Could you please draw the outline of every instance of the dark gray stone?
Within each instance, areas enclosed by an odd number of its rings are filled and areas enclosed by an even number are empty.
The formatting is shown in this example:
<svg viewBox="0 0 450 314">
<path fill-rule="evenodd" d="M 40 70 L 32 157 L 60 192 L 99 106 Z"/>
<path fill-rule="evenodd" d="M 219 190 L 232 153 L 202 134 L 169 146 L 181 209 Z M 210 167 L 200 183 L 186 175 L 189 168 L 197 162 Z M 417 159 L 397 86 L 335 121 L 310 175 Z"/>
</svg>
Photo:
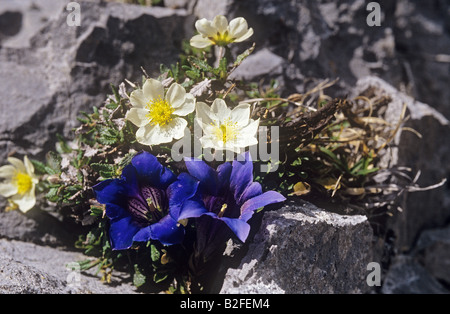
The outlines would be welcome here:
<svg viewBox="0 0 450 314">
<path fill-rule="evenodd" d="M 132 284 L 129 274 L 125 274 L 115 270 L 112 274 L 111 280 L 111 284 L 107 284 L 100 281 L 100 275 L 96 273 L 96 268 L 86 271 L 80 271 L 73 262 L 84 260 L 88 258 L 80 252 L 73 252 L 19 241 L 0 239 L 0 294 L 86 294 L 99 294 L 136 293 L 136 289 Z"/>
<path fill-rule="evenodd" d="M 433 277 L 450 285 L 450 226 L 442 228 L 425 230 L 425 231 L 421 233 L 415 246 L 413 254 L 420 262 L 423 266 Z"/>
<path fill-rule="evenodd" d="M 448 294 L 450 291 L 446 289 L 412 257 L 405 255 L 398 255 L 394 260 L 384 280 L 382 288 L 382 293 L 387 294 Z"/>
<path fill-rule="evenodd" d="M 230 268 L 226 274 L 221 293 L 363 293 L 371 290 L 366 282 L 367 264 L 373 261 L 372 248 L 372 230 L 365 216 L 344 216 L 324 211 L 307 202 L 303 202 L 299 204 L 287 205 L 278 210 L 265 212 L 263 218 L 261 226 L 250 245 L 248 251 L 237 268 Z"/>
</svg>

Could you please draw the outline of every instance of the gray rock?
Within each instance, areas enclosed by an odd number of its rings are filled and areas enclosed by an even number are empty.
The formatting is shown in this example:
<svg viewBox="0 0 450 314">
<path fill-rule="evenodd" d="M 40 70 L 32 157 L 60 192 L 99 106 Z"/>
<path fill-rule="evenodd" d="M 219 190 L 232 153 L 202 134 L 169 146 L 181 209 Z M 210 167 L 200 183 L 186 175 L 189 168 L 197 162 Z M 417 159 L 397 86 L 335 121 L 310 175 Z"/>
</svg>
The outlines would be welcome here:
<svg viewBox="0 0 450 314">
<path fill-rule="evenodd" d="M 170 64 L 177 60 L 182 39 L 185 33 L 186 11 L 156 7 L 153 8 L 115 3 L 94 1 L 78 1 L 81 7 L 81 23 L 80 27 L 67 25 L 67 1 L 39 1 L 26 0 L 1 2 L 0 17 L 9 12 L 19 12 L 21 17 L 9 17 L 22 26 L 8 33 L 9 28 L 0 23 L 0 34 L 10 34 L 1 40 L 0 55 L 0 97 L 0 165 L 6 164 L 6 155 L 16 152 L 18 157 L 26 154 L 31 158 L 43 160 L 46 152 L 55 149 L 57 132 L 70 138 L 72 130 L 78 123 L 76 118 L 81 110 L 90 112 L 93 106 L 100 106 L 111 92 L 110 83 L 118 85 L 125 79 L 140 82 L 142 74 L 141 66 L 151 75 L 159 71 L 159 63 Z M 5 199 L 0 199 L 0 236 L 10 238 L 60 246 L 62 240 L 70 231 L 61 230 L 63 225 L 45 214 L 40 215 L 38 211 L 24 215 L 16 213 L 3 213 Z"/>
<path fill-rule="evenodd" d="M 450 153 L 450 141 L 443 136 L 450 131 L 450 123 L 446 117 L 434 108 L 411 97 L 395 88 L 380 78 L 374 77 L 365 77 L 358 81 L 351 95 L 356 96 L 369 89 L 377 97 L 387 96 L 391 99 L 383 118 L 394 126 L 397 125 L 403 106 L 407 106 L 406 114 L 410 118 L 401 126 L 412 128 L 421 134 L 422 138 L 418 138 L 416 134 L 400 129 L 390 150 L 384 151 L 380 166 L 385 167 L 411 167 L 413 177 L 420 170 L 420 176 L 417 184 L 424 187 L 434 185 L 445 179 L 450 171 L 450 164 L 447 160 Z M 403 252 L 410 250 L 422 230 L 444 225 L 446 220 L 450 218 L 450 207 L 444 205 L 449 197 L 449 193 L 444 184 L 444 186 L 424 192 L 409 192 L 402 205 L 405 211 L 396 214 L 394 218 L 389 221 L 390 227 L 396 232 L 396 246 Z"/>
<path fill-rule="evenodd" d="M 450 226 L 442 228 L 425 230 L 420 235 L 414 248 L 412 255 L 416 257 L 427 271 L 435 278 L 450 284 Z"/>
<path fill-rule="evenodd" d="M 229 269 L 226 274 L 221 293 L 362 293 L 370 291 L 366 281 L 368 263 L 373 262 L 372 249 L 372 230 L 365 216 L 344 216 L 324 211 L 307 202 L 296 204 L 288 205 L 278 210 L 264 213 L 262 223 L 239 267 Z"/>
<path fill-rule="evenodd" d="M 271 50 L 265 48 L 265 49 L 260 50 L 246 58 L 238 68 L 230 75 L 229 79 L 251 80 L 255 80 L 259 78 L 269 77 L 278 77 L 278 82 L 282 85 L 282 76 L 283 70 L 286 65 L 286 63 L 284 59 L 269 51 Z"/>
<path fill-rule="evenodd" d="M 86 256 L 78 252 L 74 252 L 18 241 L 11 241 L 4 239 L 0 239 L 0 294 L 5 294 L 9 293 L 18 294 L 26 293 L 41 294 L 82 294 L 89 293 L 100 294 L 107 293 L 111 294 L 122 293 L 136 293 L 136 289 L 131 283 L 129 275 L 114 270 L 110 285 L 101 282 L 99 275 L 95 273 L 95 268 L 87 271 L 81 271 L 75 262 L 87 259 Z"/>
<path fill-rule="evenodd" d="M 80 110 L 91 111 L 92 107 L 101 104 L 111 92 L 109 83 L 118 84 L 125 79 L 139 82 L 142 75 L 141 66 L 150 74 L 155 75 L 161 63 L 170 64 L 177 60 L 181 41 L 185 36 L 186 11 L 156 7 L 152 8 L 115 3 L 78 2 L 81 7 L 81 23 L 80 27 L 67 25 L 66 1 L 52 1 L 53 9 L 47 23 L 41 27 L 30 31 L 31 36 L 29 47 L 15 47 L 5 46 L 0 49 L 0 77 L 1 81 L 0 94 L 3 100 L 0 106 L 1 113 L 0 136 L 0 160 L 4 160 L 6 154 L 15 151 L 20 154 L 42 157 L 45 151 L 54 149 L 55 133 L 64 133 L 68 135 L 77 122 L 76 118 Z"/>
<path fill-rule="evenodd" d="M 448 294 L 450 291 L 446 289 L 432 276 L 412 257 L 405 255 L 396 256 L 384 280 L 382 288 L 382 293 L 387 294 Z"/>
</svg>

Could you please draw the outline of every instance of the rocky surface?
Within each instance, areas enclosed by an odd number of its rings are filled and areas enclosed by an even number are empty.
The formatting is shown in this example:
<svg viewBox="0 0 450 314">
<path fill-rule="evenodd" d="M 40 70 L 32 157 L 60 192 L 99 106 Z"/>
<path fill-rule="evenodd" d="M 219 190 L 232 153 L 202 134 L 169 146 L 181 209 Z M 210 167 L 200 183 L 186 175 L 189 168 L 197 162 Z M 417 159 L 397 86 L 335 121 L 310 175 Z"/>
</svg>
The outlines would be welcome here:
<svg viewBox="0 0 450 314">
<path fill-rule="evenodd" d="M 21 294 L 25 293 L 42 294 L 84 294 L 88 293 L 101 294 L 106 293 L 110 294 L 125 293 L 129 294 L 136 293 L 136 290 L 130 281 L 129 275 L 115 271 L 110 284 L 105 284 L 100 281 L 100 276 L 96 274 L 95 267 L 88 271 L 80 271 L 75 262 L 88 259 L 87 257 L 78 252 L 69 251 L 20 241 L 0 239 L 0 294 Z"/>
<path fill-rule="evenodd" d="M 261 226 L 250 245 L 247 253 L 237 268 L 230 268 L 226 274 L 221 293 L 347 293 L 361 293 L 368 292 L 371 288 L 366 284 L 367 265 L 373 261 L 372 242 L 372 230 L 366 217 L 357 215 L 351 216 L 340 215 L 324 211 L 307 202 L 302 202 L 285 206 L 279 210 L 266 212 L 263 218 Z"/>
<path fill-rule="evenodd" d="M 225 14 L 229 19 L 242 15 L 254 29 L 255 52 L 233 75 L 238 78 L 253 79 L 267 83 L 277 78 L 282 96 L 304 91 L 321 80 L 341 78 L 329 91 L 332 96 L 354 95 L 370 85 L 394 97 L 392 117 L 398 116 L 398 110 L 406 102 L 410 118 L 404 126 L 412 127 L 423 135 L 421 140 L 411 132 L 404 132 L 396 139 L 395 158 L 387 158 L 395 165 L 412 167 L 412 173 L 422 172 L 418 182 L 423 187 L 450 177 L 448 128 L 450 89 L 450 6 L 448 1 L 380 0 L 382 15 L 381 27 L 367 26 L 366 0 L 343 1 L 227 0 L 164 0 L 165 7 L 146 7 L 99 1 L 80 1 L 82 15 L 80 27 L 68 26 L 65 0 L 2 0 L 0 10 L 0 164 L 9 153 L 26 154 L 39 160 L 48 149 L 53 149 L 57 133 L 68 135 L 76 123 L 78 112 L 102 103 L 110 91 L 109 83 L 118 84 L 126 79 L 139 81 L 143 68 L 150 74 L 156 74 L 160 63 L 169 64 L 177 60 L 182 40 L 193 35 L 193 23 L 197 17 L 213 18 L 217 14 Z M 296 212 L 289 206 L 278 212 L 267 212 L 263 225 L 240 266 L 229 270 L 222 292 L 320 292 L 331 293 L 366 292 L 365 277 L 369 271 L 353 261 L 367 262 L 381 258 L 382 253 L 370 244 L 371 231 L 363 217 L 340 216 L 303 206 Z M 384 264 L 382 293 L 437 293 L 449 291 L 448 223 L 450 218 L 450 190 L 448 184 L 437 189 L 405 195 L 404 211 L 388 221 L 386 238 L 379 239 L 392 256 Z M 96 293 L 98 279 L 87 276 L 82 280 L 96 279 L 77 291 L 67 286 L 67 271 L 62 265 L 81 255 L 60 249 L 73 242 L 71 231 L 64 222 L 38 209 L 26 214 L 0 212 L 0 292 L 19 293 Z M 290 242 L 283 235 L 296 232 L 304 241 Z M 233 47 L 233 54 L 252 44 L 246 42 Z M 295 264 L 289 252 L 304 258 L 303 263 Z M 55 257 L 55 264 L 46 265 L 45 254 Z M 26 258 L 26 249 L 43 255 Z M 354 273 L 346 273 L 343 258 Z M 111 293 L 132 291 L 116 287 Z M 338 281 L 343 278 L 350 278 L 347 284 Z"/>
</svg>

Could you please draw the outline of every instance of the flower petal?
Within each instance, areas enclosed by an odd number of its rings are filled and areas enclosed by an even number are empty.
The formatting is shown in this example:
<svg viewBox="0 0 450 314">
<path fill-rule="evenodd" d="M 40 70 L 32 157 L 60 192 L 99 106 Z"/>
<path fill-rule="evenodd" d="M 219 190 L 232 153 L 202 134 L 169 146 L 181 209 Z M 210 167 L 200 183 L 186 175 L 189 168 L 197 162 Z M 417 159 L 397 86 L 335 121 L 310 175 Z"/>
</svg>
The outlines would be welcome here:
<svg viewBox="0 0 450 314">
<path fill-rule="evenodd" d="M 212 37 L 216 34 L 217 30 L 212 26 L 211 21 L 207 20 L 206 18 L 202 18 L 202 19 L 196 21 L 195 23 L 195 27 L 197 30 L 201 35 L 200 36 L 208 37 Z"/>
<path fill-rule="evenodd" d="M 141 108 L 131 108 L 127 113 L 125 117 L 128 120 L 134 124 L 139 127 L 142 127 L 149 123 L 149 119 L 146 115 L 148 114 L 148 110 Z"/>
<path fill-rule="evenodd" d="M 185 101 L 186 93 L 185 89 L 180 84 L 174 83 L 169 87 L 169 88 L 166 94 L 165 98 L 168 103 L 174 108 L 178 108 L 182 105 L 183 105 Z"/>
<path fill-rule="evenodd" d="M 138 242 L 146 242 L 152 239 L 151 234 L 151 225 L 148 226 L 141 229 L 134 235 L 133 240 L 133 241 Z"/>
<path fill-rule="evenodd" d="M 158 137 L 160 133 L 160 129 L 159 125 L 148 124 L 146 125 L 141 127 L 137 130 L 136 135 L 136 139 L 140 144 L 152 146 L 150 145 L 157 145 L 161 143 L 161 139 Z"/>
<path fill-rule="evenodd" d="M 146 80 L 142 88 L 144 97 L 147 101 L 149 100 L 156 99 L 160 97 L 164 100 L 164 88 L 161 82 L 155 79 L 150 79 Z"/>
<path fill-rule="evenodd" d="M 111 225 L 109 230 L 109 234 L 111 245 L 113 250 L 119 250 L 126 249 L 130 248 L 133 242 L 133 239 L 137 232 L 141 229 L 138 225 L 134 223 L 131 216 L 128 216 L 121 219 L 111 221 Z"/>
<path fill-rule="evenodd" d="M 11 165 L 5 165 L 0 167 L 0 178 L 10 179 L 11 178 L 14 176 L 15 176 L 16 172 L 17 171 L 15 167 Z"/>
<path fill-rule="evenodd" d="M 237 159 L 232 162 L 232 166 L 233 168 L 230 177 L 230 189 L 233 194 L 234 192 L 234 197 L 237 201 L 240 196 L 245 190 L 253 181 L 253 164 L 250 153 L 248 152 L 238 156 Z"/>
<path fill-rule="evenodd" d="M 239 38 L 246 34 L 248 31 L 248 26 L 247 22 L 244 18 L 240 17 L 236 18 L 235 18 L 230 21 L 229 26 L 230 36 L 235 39 Z"/>
<path fill-rule="evenodd" d="M 184 103 L 180 106 L 174 110 L 173 114 L 179 116 L 185 116 L 190 113 L 192 113 L 195 109 L 195 97 L 192 95 L 188 93 L 187 93 L 184 100 Z"/>
<path fill-rule="evenodd" d="M 218 122 L 218 118 L 212 111 L 210 106 L 203 102 L 197 102 L 196 107 L 196 118 L 197 120 L 201 126 L 206 125 L 217 124 Z"/>
<path fill-rule="evenodd" d="M 244 41 L 253 35 L 253 33 L 254 33 L 252 28 L 250 28 L 246 33 L 239 37 L 234 40 L 234 42 L 240 42 Z"/>
<path fill-rule="evenodd" d="M 248 221 L 253 215 L 254 211 L 267 205 L 282 202 L 286 200 L 284 196 L 279 193 L 275 191 L 268 191 L 264 193 L 250 199 L 244 202 L 244 203 L 241 207 L 241 214 L 240 218 L 244 220 L 244 221 Z"/>
<path fill-rule="evenodd" d="M 34 168 L 33 164 L 32 164 L 27 156 L 24 156 L 24 164 L 27 172 L 30 176 L 34 174 Z"/>
<path fill-rule="evenodd" d="M 9 163 L 13 165 L 17 170 L 23 173 L 26 173 L 26 168 L 24 164 L 20 159 L 13 157 L 8 157 L 7 159 Z"/>
<path fill-rule="evenodd" d="M 219 219 L 223 221 L 227 224 L 227 225 L 239 239 L 243 242 L 245 242 L 249 234 L 250 230 L 250 226 L 247 222 L 240 219 L 236 219 L 225 217 L 219 218 Z"/>
<path fill-rule="evenodd" d="M 35 187 L 33 184 L 32 188 L 28 192 L 23 195 L 17 194 L 11 197 L 10 200 L 17 204 L 19 208 L 19 210 L 25 213 L 31 209 L 33 208 L 36 203 L 35 191 Z"/>
<path fill-rule="evenodd" d="M 211 25 L 216 31 L 222 34 L 227 30 L 228 25 L 228 21 L 226 17 L 222 15 L 217 15 L 213 20 Z"/>
<path fill-rule="evenodd" d="M 219 184 L 219 191 L 223 189 L 223 188 L 227 188 L 229 187 L 230 177 L 232 169 L 232 167 L 231 163 L 227 162 L 225 162 L 217 167 L 217 171 Z"/>
<path fill-rule="evenodd" d="M 208 165 L 203 161 L 196 158 L 186 157 L 184 160 L 189 173 L 191 175 L 200 181 L 199 189 L 206 192 L 206 194 L 217 195 L 218 178 L 215 170 Z"/>
<path fill-rule="evenodd" d="M 231 111 L 227 106 L 225 101 L 222 99 L 216 98 L 213 102 L 211 106 L 211 110 L 218 118 L 221 122 L 230 117 Z"/>
<path fill-rule="evenodd" d="M 184 202 L 196 194 L 199 183 L 195 178 L 190 175 L 186 173 L 182 173 L 178 176 L 177 180 L 170 185 L 167 190 L 167 195 L 169 199 L 169 203 L 170 213 L 173 218 L 178 221 L 181 210 Z"/>
<path fill-rule="evenodd" d="M 151 225 L 150 228 L 150 235 L 152 239 L 160 241 L 163 245 L 171 245 L 179 243 L 182 241 L 185 233 L 184 227 L 169 215 L 164 216 L 159 222 Z"/>
<path fill-rule="evenodd" d="M 189 218 L 196 218 L 208 212 L 208 211 L 205 207 L 203 201 L 200 200 L 200 198 L 194 197 L 194 198 L 187 200 L 184 202 L 178 217 L 178 221 Z"/>
<path fill-rule="evenodd" d="M 214 44 L 211 40 L 206 37 L 205 37 L 202 35 L 194 35 L 190 40 L 190 44 L 191 46 L 196 48 L 201 49 L 208 47 Z"/>
<path fill-rule="evenodd" d="M 240 104 L 234 108 L 233 109 L 230 114 L 230 117 L 233 122 L 237 123 L 237 126 L 241 127 L 245 127 L 249 124 L 250 112 L 250 105 L 248 104 Z"/>
<path fill-rule="evenodd" d="M 132 164 L 135 168 L 140 178 L 143 179 L 150 185 L 157 188 L 166 189 L 170 184 L 176 180 L 176 177 L 171 170 L 166 168 L 162 166 L 156 157 L 151 154 L 147 152 L 143 152 L 133 157 Z"/>
<path fill-rule="evenodd" d="M 128 196 L 129 192 L 124 180 L 116 179 L 108 179 L 96 184 L 93 188 L 97 201 L 103 204 L 115 204 L 124 207 L 126 206 L 126 200 Z"/>
<path fill-rule="evenodd" d="M 160 130 L 159 137 L 163 144 L 164 143 L 170 142 L 174 139 L 181 139 L 184 135 L 184 130 L 185 130 L 187 126 L 187 122 L 184 118 L 176 117 L 170 122 L 166 125 L 162 126 L 160 126 Z"/>
<path fill-rule="evenodd" d="M 262 194 L 262 187 L 260 183 L 256 182 L 252 182 L 244 191 L 240 196 L 238 200 L 236 200 L 236 201 L 238 205 L 242 205 L 246 201 L 259 195 Z"/>
<path fill-rule="evenodd" d="M 14 184 L 11 182 L 7 183 L 1 183 L 0 186 L 0 195 L 2 195 L 4 197 L 10 197 L 18 193 L 18 187 Z"/>
<path fill-rule="evenodd" d="M 131 92 L 130 97 L 130 102 L 132 105 L 133 106 L 137 108 L 145 108 L 147 104 L 147 102 L 151 99 L 146 99 L 142 90 L 140 89 L 138 89 Z"/>
<path fill-rule="evenodd" d="M 130 216 L 129 212 L 124 208 L 118 205 L 109 203 L 106 205 L 105 213 L 108 218 L 112 220 L 119 220 L 126 217 Z"/>
</svg>

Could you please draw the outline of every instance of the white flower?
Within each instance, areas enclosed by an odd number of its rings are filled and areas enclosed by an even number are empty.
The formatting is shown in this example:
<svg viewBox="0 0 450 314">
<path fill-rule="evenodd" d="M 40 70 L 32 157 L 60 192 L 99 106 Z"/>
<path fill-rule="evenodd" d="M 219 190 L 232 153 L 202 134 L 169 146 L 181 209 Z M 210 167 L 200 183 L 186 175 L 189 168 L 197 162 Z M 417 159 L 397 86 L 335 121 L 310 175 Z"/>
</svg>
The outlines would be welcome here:
<svg viewBox="0 0 450 314">
<path fill-rule="evenodd" d="M 250 104 L 240 104 L 232 110 L 228 108 L 224 100 L 220 99 L 215 99 L 211 107 L 202 102 L 198 102 L 196 106 L 196 120 L 204 131 L 204 135 L 200 140 L 203 148 L 213 148 L 219 150 L 230 150 L 240 154 L 241 148 L 254 145 L 258 143 L 256 136 L 259 124 L 259 120 L 254 120 L 250 119 Z"/>
<path fill-rule="evenodd" d="M 136 131 L 136 138 L 139 143 L 146 145 L 156 145 L 170 142 L 174 139 L 181 139 L 184 135 L 184 131 L 187 125 L 187 121 L 179 116 L 185 116 L 195 110 L 195 98 L 191 94 L 187 93 L 181 85 L 175 83 L 170 86 L 165 95 L 164 88 L 160 81 L 153 79 L 147 79 L 142 89 L 138 89 L 132 92 L 130 96 L 130 101 L 133 107 L 127 113 L 126 118 L 140 128 Z"/>
<path fill-rule="evenodd" d="M 249 38 L 253 33 L 253 29 L 248 27 L 247 22 L 244 18 L 240 17 L 231 20 L 229 25 L 226 16 L 218 15 L 211 21 L 204 18 L 196 21 L 195 26 L 199 34 L 192 37 L 190 41 L 191 46 L 198 48 L 205 48 L 211 45 L 225 46 L 234 42 L 241 42 Z"/>
<path fill-rule="evenodd" d="M 26 155 L 23 162 L 19 159 L 10 156 L 7 160 L 12 165 L 5 165 L 0 168 L 0 177 L 3 181 L 0 185 L 0 195 L 9 198 L 10 203 L 18 207 L 24 213 L 31 209 L 36 204 L 35 190 L 35 186 L 38 182 L 38 180 L 34 173 L 34 166 L 29 160 Z"/>
</svg>

